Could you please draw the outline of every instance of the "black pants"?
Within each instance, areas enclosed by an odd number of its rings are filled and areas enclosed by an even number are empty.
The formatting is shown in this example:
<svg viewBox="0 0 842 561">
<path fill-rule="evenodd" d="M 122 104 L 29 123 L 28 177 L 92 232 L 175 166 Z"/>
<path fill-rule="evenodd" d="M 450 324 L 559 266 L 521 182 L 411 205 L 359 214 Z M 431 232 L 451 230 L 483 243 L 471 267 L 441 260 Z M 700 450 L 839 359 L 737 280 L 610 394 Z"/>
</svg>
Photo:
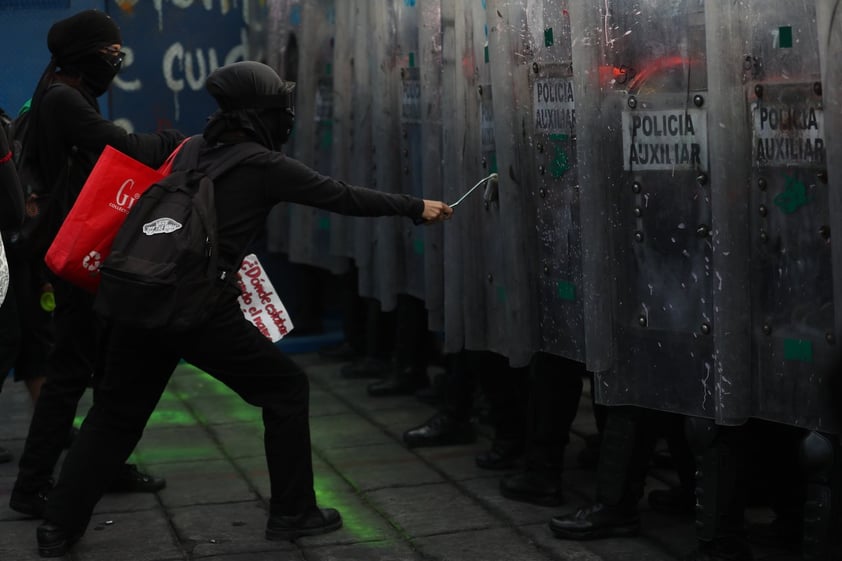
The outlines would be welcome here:
<svg viewBox="0 0 842 561">
<path fill-rule="evenodd" d="M 92 380 L 95 354 L 100 334 L 98 321 L 92 310 L 92 295 L 60 280 L 53 280 L 57 306 L 54 317 L 55 325 L 55 343 L 46 363 L 46 378 L 35 407 L 24 449 L 19 464 L 19 472 L 15 487 L 24 492 L 36 492 L 51 479 L 74 419 L 79 401 Z"/>
<path fill-rule="evenodd" d="M 212 375 L 235 391 L 247 402 L 263 409 L 264 443 L 271 484 L 271 509 L 274 514 L 296 514 L 315 505 L 309 427 L 309 383 L 305 373 L 245 319 L 235 298 L 226 295 L 202 327 L 181 333 L 134 329 L 114 324 L 107 340 L 103 378 L 94 390 L 94 403 L 64 464 L 57 484 L 50 495 L 44 518 L 69 530 L 81 530 L 87 525 L 94 507 L 136 445 L 174 369 L 181 358 Z"/>
</svg>

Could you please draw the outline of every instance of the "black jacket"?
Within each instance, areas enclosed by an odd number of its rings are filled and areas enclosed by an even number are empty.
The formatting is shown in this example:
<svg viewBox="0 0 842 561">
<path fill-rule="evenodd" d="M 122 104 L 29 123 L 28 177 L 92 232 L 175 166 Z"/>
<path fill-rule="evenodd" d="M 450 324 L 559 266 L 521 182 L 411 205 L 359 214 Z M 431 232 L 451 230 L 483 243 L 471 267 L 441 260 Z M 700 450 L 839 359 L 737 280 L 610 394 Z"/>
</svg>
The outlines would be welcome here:
<svg viewBox="0 0 842 561">
<path fill-rule="evenodd" d="M 57 83 L 49 87 L 41 99 L 37 114 L 37 122 L 30 122 L 30 126 L 36 126 L 27 142 L 34 141 L 40 168 L 46 186 L 52 186 L 54 200 L 48 213 L 51 217 L 50 228 L 53 236 L 78 195 L 104 147 L 108 145 L 152 167 L 158 167 L 184 137 L 179 131 L 165 130 L 153 133 L 130 133 L 101 115 L 97 101 L 89 93 L 62 83 Z"/>
<path fill-rule="evenodd" d="M 318 173 L 302 163 L 279 152 L 266 149 L 265 153 L 252 157 L 215 181 L 215 200 L 217 216 L 220 260 L 226 268 L 237 270 L 252 241 L 260 232 L 272 207 L 281 202 L 298 203 L 345 215 L 360 216 L 404 216 L 420 222 L 424 207 L 423 200 L 408 195 L 387 193 L 367 188 L 353 186 Z M 206 147 L 200 154 L 199 167 L 221 149 L 226 145 L 216 147 Z"/>
</svg>

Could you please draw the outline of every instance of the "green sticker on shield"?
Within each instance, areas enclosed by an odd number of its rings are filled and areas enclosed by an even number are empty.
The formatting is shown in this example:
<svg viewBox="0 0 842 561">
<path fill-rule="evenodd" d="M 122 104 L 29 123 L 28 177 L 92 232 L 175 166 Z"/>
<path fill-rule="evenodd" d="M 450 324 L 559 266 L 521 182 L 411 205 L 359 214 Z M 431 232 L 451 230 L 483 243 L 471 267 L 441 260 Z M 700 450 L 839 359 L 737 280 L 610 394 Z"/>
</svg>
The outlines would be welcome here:
<svg viewBox="0 0 842 561">
<path fill-rule="evenodd" d="M 576 297 L 576 288 L 574 284 L 566 281 L 559 281 L 557 285 L 557 293 L 558 297 L 562 300 L 569 301 L 575 301 Z"/>
<path fill-rule="evenodd" d="M 784 358 L 787 360 L 813 363 L 813 351 L 811 341 L 798 339 L 784 339 Z"/>
</svg>

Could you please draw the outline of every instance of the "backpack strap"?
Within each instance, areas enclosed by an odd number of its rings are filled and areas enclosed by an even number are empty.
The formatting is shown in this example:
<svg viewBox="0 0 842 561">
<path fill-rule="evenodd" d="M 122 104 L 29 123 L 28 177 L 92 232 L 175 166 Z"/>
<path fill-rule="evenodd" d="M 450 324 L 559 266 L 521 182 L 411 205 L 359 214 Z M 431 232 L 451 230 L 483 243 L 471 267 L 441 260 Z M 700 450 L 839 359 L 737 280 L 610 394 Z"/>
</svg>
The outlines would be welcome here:
<svg viewBox="0 0 842 561">
<path fill-rule="evenodd" d="M 198 170 L 214 180 L 235 167 L 242 162 L 251 157 L 269 151 L 265 146 L 253 141 L 249 141 L 225 145 L 206 165 L 199 166 L 199 156 L 203 147 L 208 146 L 201 135 L 197 135 L 184 142 L 184 145 L 177 156 L 173 166 L 173 171 L 182 170 Z"/>
</svg>

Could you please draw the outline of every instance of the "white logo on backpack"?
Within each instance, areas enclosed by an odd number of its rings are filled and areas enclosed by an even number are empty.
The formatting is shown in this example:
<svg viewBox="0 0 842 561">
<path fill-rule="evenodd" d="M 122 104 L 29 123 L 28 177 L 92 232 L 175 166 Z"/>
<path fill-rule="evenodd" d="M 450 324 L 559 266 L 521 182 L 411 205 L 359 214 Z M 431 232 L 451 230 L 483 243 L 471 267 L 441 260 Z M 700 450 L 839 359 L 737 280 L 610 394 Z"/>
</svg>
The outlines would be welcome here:
<svg viewBox="0 0 842 561">
<path fill-rule="evenodd" d="M 148 236 L 159 234 L 169 234 L 182 228 L 182 224 L 171 218 L 163 217 L 143 225 L 143 233 Z"/>
</svg>

